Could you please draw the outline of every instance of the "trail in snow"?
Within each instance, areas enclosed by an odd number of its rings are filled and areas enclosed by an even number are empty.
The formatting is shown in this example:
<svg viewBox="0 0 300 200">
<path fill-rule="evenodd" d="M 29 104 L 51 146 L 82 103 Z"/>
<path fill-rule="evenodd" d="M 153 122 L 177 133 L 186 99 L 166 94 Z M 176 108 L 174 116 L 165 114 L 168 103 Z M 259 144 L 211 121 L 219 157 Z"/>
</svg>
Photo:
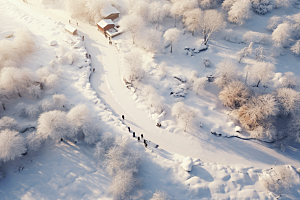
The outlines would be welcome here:
<svg viewBox="0 0 300 200">
<path fill-rule="evenodd" d="M 120 64 L 120 60 L 118 52 L 116 48 L 108 44 L 108 40 L 100 33 L 98 32 L 96 27 L 79 21 L 78 33 L 85 36 L 85 45 L 91 57 L 92 67 L 97 70 L 93 73 L 90 80 L 93 88 L 104 102 L 110 107 L 113 113 L 117 116 L 125 115 L 125 121 L 128 126 L 139 135 L 143 133 L 146 138 L 160 145 L 161 148 L 170 153 L 199 158 L 208 162 L 214 162 L 230 164 L 241 164 L 246 166 L 265 167 L 275 163 L 284 164 L 300 165 L 299 161 L 295 159 L 287 157 L 280 152 L 263 145 L 248 141 L 232 140 L 217 140 L 209 133 L 204 133 L 196 136 L 192 135 L 182 135 L 171 133 L 167 130 L 158 128 L 149 116 L 141 109 L 137 108 L 136 103 L 132 98 L 131 94 L 121 81 L 119 68 Z M 49 16 L 66 24 L 70 18 L 67 12 L 60 10 L 47 9 L 35 6 L 31 4 L 25 4 L 17 0 L 9 1 L 30 15 L 37 17 L 42 14 Z"/>
</svg>

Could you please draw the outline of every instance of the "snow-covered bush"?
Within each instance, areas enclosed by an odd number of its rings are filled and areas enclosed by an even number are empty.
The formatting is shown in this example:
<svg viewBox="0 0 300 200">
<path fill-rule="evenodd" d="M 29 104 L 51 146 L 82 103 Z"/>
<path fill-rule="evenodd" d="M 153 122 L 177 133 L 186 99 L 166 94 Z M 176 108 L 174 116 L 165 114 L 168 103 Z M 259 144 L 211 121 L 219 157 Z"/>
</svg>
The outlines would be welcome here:
<svg viewBox="0 0 300 200">
<path fill-rule="evenodd" d="M 273 16 L 269 19 L 267 29 L 274 31 L 278 26 L 280 24 L 283 22 L 283 17 L 281 17 L 274 15 L 276 16 Z"/>
<path fill-rule="evenodd" d="M 43 100 L 38 102 L 39 110 L 40 108 L 41 112 L 47 112 L 51 110 L 54 110 L 54 107 L 53 102 L 52 102 L 48 99 L 43 99 Z"/>
<path fill-rule="evenodd" d="M 100 141 L 96 143 L 96 146 L 94 156 L 99 160 L 101 160 L 105 158 L 105 154 L 107 153 L 110 148 L 114 146 L 116 141 L 115 137 L 112 136 L 112 134 L 107 132 L 107 133 L 102 134 L 100 137 Z"/>
<path fill-rule="evenodd" d="M 122 74 L 123 78 L 130 82 L 137 80 L 140 80 L 144 75 L 144 71 L 142 68 L 143 63 L 142 56 L 141 52 L 139 50 L 135 49 L 125 54 L 123 57 Z"/>
<path fill-rule="evenodd" d="M 233 4 L 239 0 L 224 0 L 222 4 L 222 9 L 226 11 L 229 11 Z"/>
<path fill-rule="evenodd" d="M 216 79 L 215 79 L 214 83 L 216 83 L 218 87 L 223 87 L 228 84 L 232 81 L 236 79 L 237 79 L 237 66 L 233 61 L 229 60 L 225 60 L 223 61 L 217 65 L 217 68 L 215 74 Z"/>
<path fill-rule="evenodd" d="M 177 43 L 180 37 L 180 31 L 176 28 L 172 28 L 170 29 L 169 29 L 165 32 L 163 36 L 166 42 L 169 43 L 171 48 L 170 52 L 172 53 L 173 49 L 173 48 Z"/>
<path fill-rule="evenodd" d="M 245 24 L 245 20 L 250 19 L 252 14 L 251 10 L 252 6 L 250 0 L 242 0 L 234 2 L 230 9 L 228 13 L 228 19 L 231 23 L 235 23 L 241 25 Z"/>
<path fill-rule="evenodd" d="M 37 136 L 44 140 L 48 138 L 49 137 L 52 139 L 57 140 L 63 138 L 64 138 L 68 135 L 70 127 L 67 121 L 66 114 L 65 112 L 64 112 L 56 110 L 53 111 L 45 112 L 40 115 L 38 120 L 37 131 Z"/>
<path fill-rule="evenodd" d="M 265 170 L 260 177 L 260 180 L 263 186 L 268 190 L 275 193 L 280 196 L 284 191 L 290 189 L 294 183 L 299 182 L 299 180 L 298 176 L 293 168 L 289 165 L 277 165 L 279 166 L 275 166 L 269 170 Z"/>
<path fill-rule="evenodd" d="M 15 35 L 15 39 L 13 43 L 15 50 L 19 57 L 23 57 L 29 53 L 33 52 L 35 47 L 34 37 L 33 36 L 31 32 L 27 29 L 22 28 L 18 28 L 15 32 L 14 37 Z"/>
<path fill-rule="evenodd" d="M 23 118 L 29 117 L 30 119 L 34 119 L 38 117 L 41 112 L 40 108 L 39 110 L 39 105 L 29 105 L 22 102 L 20 103 L 18 103 L 16 107 L 16 111 L 19 117 L 25 117 Z"/>
<path fill-rule="evenodd" d="M 295 0 L 274 0 L 274 4 L 275 8 L 280 8 L 284 7 L 287 8 L 291 6 L 294 1 Z"/>
<path fill-rule="evenodd" d="M 198 7 L 198 1 L 196 0 L 185 0 L 187 1 L 173 0 L 175 1 L 170 1 L 173 3 L 170 11 L 172 15 L 175 19 L 175 25 L 174 25 L 176 28 L 176 18 L 182 15 L 188 11 Z"/>
<path fill-rule="evenodd" d="M 200 7 L 204 10 L 208 9 L 212 9 L 216 7 L 219 3 L 221 1 L 215 0 L 198 0 Z"/>
<path fill-rule="evenodd" d="M 273 9 L 273 1 L 271 0 L 251 0 L 252 4 L 252 7 L 253 11 L 257 13 L 257 14 L 261 14 L 263 15 L 267 13 L 272 11 Z"/>
<path fill-rule="evenodd" d="M 0 161 L 7 162 L 7 161 L 11 161 L 22 156 L 22 154 L 26 152 L 26 145 L 25 140 L 17 131 L 13 130 L 6 129 L 1 131 L 0 132 Z"/>
<path fill-rule="evenodd" d="M 236 43 L 242 43 L 242 36 L 238 33 L 237 32 L 232 30 L 233 29 L 226 29 L 222 31 L 222 38 L 227 41 L 229 42 Z"/>
<path fill-rule="evenodd" d="M 272 39 L 275 43 L 277 46 L 281 46 L 286 47 L 290 44 L 290 39 L 292 31 L 291 25 L 287 23 L 283 23 L 279 25 L 278 25 L 276 29 L 273 31 L 272 35 Z"/>
<path fill-rule="evenodd" d="M 67 59 L 68 64 L 72 65 L 74 62 L 78 61 L 79 57 L 79 54 L 78 53 L 73 51 L 70 51 L 65 54 L 65 55 Z"/>
<path fill-rule="evenodd" d="M 80 104 L 82 105 L 78 105 L 71 109 L 67 115 L 67 123 L 69 123 L 70 129 L 70 136 L 75 137 L 80 133 L 83 133 L 84 137 L 84 141 L 89 144 L 95 144 L 100 138 L 100 130 L 98 124 L 95 119 L 91 112 L 89 110 L 86 105 Z"/>
<path fill-rule="evenodd" d="M 27 135 L 26 140 L 27 152 L 30 154 L 36 152 L 41 147 L 42 143 L 42 139 L 38 136 L 36 132 L 34 131 Z"/>
<path fill-rule="evenodd" d="M 202 13 L 200 12 L 202 12 L 200 8 L 196 8 L 192 10 L 190 10 L 184 13 L 184 16 L 183 21 L 187 29 L 192 32 L 192 35 L 194 35 L 194 32 L 198 29 L 200 22 L 200 17 L 199 17 Z"/>
<path fill-rule="evenodd" d="M 280 114 L 286 116 L 290 114 L 295 114 L 299 110 L 300 102 L 300 93 L 292 89 L 288 88 L 281 88 L 277 90 L 277 92 L 276 97 L 279 103 L 280 109 Z"/>
<path fill-rule="evenodd" d="M 289 123 L 288 130 L 289 135 L 291 138 L 292 139 L 297 142 L 300 143 L 300 117 L 297 115 L 295 115 Z"/>
<path fill-rule="evenodd" d="M 158 113 L 159 114 L 164 110 L 164 106 L 162 101 L 162 97 L 156 92 L 155 88 L 150 85 L 146 85 L 141 88 L 141 93 L 145 100 L 146 105 L 151 108 L 154 113 Z"/>
<path fill-rule="evenodd" d="M 119 22 L 121 32 L 122 31 L 129 32 L 131 33 L 132 41 L 133 39 L 133 44 L 135 44 L 135 40 L 136 36 L 138 36 L 140 32 L 143 28 L 145 26 L 144 23 L 145 23 L 141 17 L 135 14 L 131 14 L 129 15 L 123 16 Z"/>
<path fill-rule="evenodd" d="M 66 98 L 64 94 L 55 94 L 52 96 L 53 106 L 54 108 L 59 110 L 63 110 L 68 109 L 69 100 Z"/>
<path fill-rule="evenodd" d="M 251 96 L 251 92 L 250 91 L 245 84 L 239 81 L 231 81 L 227 86 L 223 87 L 222 91 L 219 93 L 219 97 L 221 101 L 222 100 L 224 106 L 229 107 L 233 109 L 236 109 L 240 107 L 246 103 L 250 97 Z"/>
<path fill-rule="evenodd" d="M 200 77 L 202 78 L 198 78 L 194 80 L 192 87 L 193 87 L 193 91 L 198 95 L 201 95 L 203 92 L 207 83 L 207 78 L 205 77 Z"/>
<path fill-rule="evenodd" d="M 26 104 L 22 102 L 20 103 L 18 103 L 16 107 L 16 111 L 18 116 L 21 117 L 26 117 L 26 110 L 27 104 Z"/>
<path fill-rule="evenodd" d="M 160 79 L 164 78 L 167 74 L 168 67 L 166 62 L 162 61 L 164 62 L 162 62 L 156 66 L 156 74 Z"/>
<path fill-rule="evenodd" d="M 270 41 L 270 36 L 268 34 L 256 32 L 251 31 L 247 31 L 243 36 L 243 43 L 250 44 L 252 42 L 256 44 L 268 44 L 272 41 Z"/>
<path fill-rule="evenodd" d="M 149 4 L 148 11 L 148 21 L 153 22 L 151 23 L 161 24 L 165 18 L 167 14 L 167 12 L 164 8 L 164 3 L 159 1 L 154 1 Z"/>
<path fill-rule="evenodd" d="M 291 48 L 291 50 L 294 54 L 298 56 L 299 54 L 300 56 L 300 40 L 298 40 Z"/>
<path fill-rule="evenodd" d="M 238 110 L 234 111 L 233 113 L 237 118 L 239 120 L 243 127 L 249 130 L 254 130 L 258 127 L 260 126 L 264 127 L 266 120 L 267 120 L 272 117 L 277 115 L 279 110 L 278 108 L 278 104 L 274 95 L 270 94 L 265 94 L 267 95 L 261 95 L 257 97 L 252 97 L 246 104 L 241 106 Z"/>
<path fill-rule="evenodd" d="M 160 51 L 162 47 L 162 32 L 154 29 L 146 29 L 142 32 L 144 33 L 138 37 L 137 38 L 137 42 L 136 42 L 138 46 L 140 46 L 147 51 L 155 53 Z"/>
<path fill-rule="evenodd" d="M 42 90 L 41 89 L 40 84 L 38 84 L 36 85 L 35 84 L 31 85 L 31 86 L 27 88 L 29 96 L 34 99 L 38 99 L 41 98 L 42 94 Z"/>
<path fill-rule="evenodd" d="M 210 65 L 211 63 L 209 58 L 207 57 L 203 58 L 203 62 L 202 60 L 204 66 L 206 67 L 210 67 Z"/>
<path fill-rule="evenodd" d="M 276 68 L 272 63 L 268 62 L 256 62 L 254 65 L 245 67 L 245 71 L 251 82 L 251 84 L 253 84 L 257 87 L 259 87 L 260 82 L 263 86 L 266 86 L 271 79 L 273 78 L 274 74 L 274 72 Z"/>
<path fill-rule="evenodd" d="M 263 61 L 266 55 L 266 51 L 265 51 L 264 47 L 259 46 L 259 47 L 254 50 L 255 52 L 255 60 L 261 62 Z"/>
<path fill-rule="evenodd" d="M 285 72 L 284 76 L 280 79 L 281 81 L 281 86 L 279 87 L 288 88 L 297 89 L 299 84 L 299 80 L 298 80 L 299 78 L 292 72 Z"/>
<path fill-rule="evenodd" d="M 0 119 L 0 131 L 4 130 L 5 129 L 14 130 L 18 130 L 18 124 L 15 120 L 15 119 L 5 116 L 1 118 Z"/>
<path fill-rule="evenodd" d="M 251 42 L 249 46 L 242 49 L 241 51 L 237 52 L 236 57 L 237 55 L 238 61 L 239 64 L 243 58 L 249 56 L 247 55 L 251 54 L 253 49 L 252 50 L 253 42 Z"/>
<path fill-rule="evenodd" d="M 153 195 L 153 197 L 149 200 L 170 200 L 170 198 L 167 193 L 168 192 L 162 191 L 156 191 Z"/>
<path fill-rule="evenodd" d="M 173 116 L 176 118 L 178 126 L 186 132 L 188 129 L 192 129 L 196 127 L 197 120 L 196 117 L 196 113 L 194 110 L 187 106 L 182 102 L 178 102 L 174 104 L 171 111 Z"/>
</svg>

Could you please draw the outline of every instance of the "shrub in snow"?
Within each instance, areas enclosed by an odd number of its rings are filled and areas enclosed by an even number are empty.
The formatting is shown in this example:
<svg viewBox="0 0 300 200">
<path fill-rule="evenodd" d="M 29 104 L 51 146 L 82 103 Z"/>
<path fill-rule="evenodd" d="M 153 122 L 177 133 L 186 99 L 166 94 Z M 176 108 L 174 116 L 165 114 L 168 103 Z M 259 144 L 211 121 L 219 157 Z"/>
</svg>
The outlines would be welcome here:
<svg viewBox="0 0 300 200">
<path fill-rule="evenodd" d="M 65 112 L 64 112 L 56 110 L 53 111 L 45 112 L 40 115 L 38 120 L 37 131 L 37 135 L 42 139 L 46 139 L 49 137 L 52 139 L 57 140 L 63 138 L 64 138 L 68 135 L 70 127 L 67 121 L 66 114 Z"/>
<path fill-rule="evenodd" d="M 96 147 L 94 155 L 97 159 L 104 159 L 106 154 L 110 148 L 114 146 L 116 141 L 115 137 L 113 137 L 111 133 L 105 133 L 100 136 L 100 141 L 96 143 Z"/>
<path fill-rule="evenodd" d="M 61 110 L 64 110 L 68 108 L 69 101 L 65 96 L 64 94 L 56 94 L 52 96 L 52 100 L 53 102 L 54 108 Z"/>
<path fill-rule="evenodd" d="M 38 105 L 26 105 L 25 112 L 27 117 L 31 118 L 29 119 L 34 119 L 38 117 L 40 113 L 40 111 Z"/>
<path fill-rule="evenodd" d="M 172 53 L 173 48 L 177 43 L 179 39 L 180 35 L 180 31 L 176 28 L 171 28 L 173 29 L 168 29 L 164 34 L 163 36 L 166 42 L 170 43 L 171 48 L 170 52 Z"/>
<path fill-rule="evenodd" d="M 245 24 L 245 20 L 250 19 L 252 14 L 251 10 L 252 6 L 250 0 L 242 0 L 234 2 L 230 9 L 228 13 L 228 19 L 231 23 L 235 23 L 241 25 Z"/>
<path fill-rule="evenodd" d="M 8 40 L 4 39 L 0 41 L 0 69 L 4 68 L 5 67 L 15 67 L 17 66 L 16 62 L 18 61 L 18 57 L 14 49 L 13 42 L 12 42 Z"/>
<path fill-rule="evenodd" d="M 272 35 L 272 39 L 274 43 L 278 46 L 288 47 L 288 46 L 290 43 L 290 39 L 292 31 L 291 25 L 287 23 L 283 23 L 279 25 L 278 25 L 276 29 L 273 31 Z"/>
<path fill-rule="evenodd" d="M 233 112 L 234 114 L 238 119 L 241 123 L 243 127 L 249 130 L 254 130 L 258 127 L 262 125 L 264 125 L 265 121 L 272 117 L 277 115 L 279 110 L 278 108 L 278 104 L 274 96 L 275 95 L 268 94 L 266 95 L 261 95 L 257 97 L 253 97 L 244 105 L 243 105 L 237 110 Z"/>
<path fill-rule="evenodd" d="M 300 56 L 300 40 L 298 40 L 291 48 L 291 50 L 294 54 L 298 56 L 299 54 Z"/>
<path fill-rule="evenodd" d="M 229 107 L 233 109 L 236 109 L 240 107 L 245 104 L 250 97 L 250 91 L 245 84 L 239 81 L 233 81 L 221 89 L 223 90 L 219 93 L 219 97 L 222 101 L 224 106 Z"/>
<path fill-rule="evenodd" d="M 162 61 L 164 62 L 162 62 L 156 66 L 156 74 L 160 79 L 164 78 L 167 74 L 168 67 L 166 62 Z"/>
<path fill-rule="evenodd" d="M 70 51 L 65 54 L 65 55 L 67 59 L 68 64 L 72 65 L 73 63 L 79 60 L 79 54 L 78 53 L 73 51 Z"/>
<path fill-rule="evenodd" d="M 193 86 L 193 90 L 197 95 L 201 95 L 203 92 L 207 83 L 207 78 L 205 77 L 200 77 L 202 78 L 198 78 L 194 80 L 193 84 L 192 88 Z"/>
<path fill-rule="evenodd" d="M 182 15 L 189 10 L 191 10 L 198 7 L 198 3 L 197 0 L 188 0 L 184 1 L 172 1 L 172 3 L 173 3 L 170 11 L 172 15 L 173 15 L 175 19 L 175 23 L 174 25 L 176 28 L 176 18 Z"/>
<path fill-rule="evenodd" d="M 211 63 L 209 58 L 207 57 L 203 58 L 203 62 L 202 60 L 204 66 L 207 67 L 209 67 Z"/>
<path fill-rule="evenodd" d="M 137 35 L 138 36 L 140 32 L 144 27 L 144 22 L 142 19 L 142 18 L 135 14 L 131 14 L 129 15 L 123 16 L 119 22 L 121 32 L 122 31 L 127 31 L 131 33 L 132 41 L 133 39 L 133 44 L 135 43 L 135 39 Z"/>
<path fill-rule="evenodd" d="M 265 85 L 269 84 L 268 83 L 274 75 L 274 72 L 276 68 L 272 63 L 268 62 L 258 62 L 254 64 L 255 65 L 245 67 L 246 77 L 246 82 L 248 77 L 249 77 L 250 81 L 257 87 L 258 87 L 260 83 L 265 86 Z"/>
<path fill-rule="evenodd" d="M 51 40 L 49 44 L 51 46 L 56 46 L 58 44 L 56 40 Z"/>
<path fill-rule="evenodd" d="M 297 89 L 298 85 L 299 85 L 299 81 L 297 76 L 292 72 L 285 72 L 284 76 L 281 79 L 281 87 L 288 88 Z"/>
<path fill-rule="evenodd" d="M 243 36 L 243 40 L 242 38 L 243 43 L 250 44 L 252 42 L 256 44 L 267 44 L 271 42 L 270 40 L 270 36 L 267 34 L 257 32 L 250 31 L 246 32 Z"/>
<path fill-rule="evenodd" d="M 256 61 L 260 61 L 259 62 L 263 61 L 266 55 L 265 49 L 262 47 L 260 46 L 254 50 L 255 52 L 255 57 Z"/>
<path fill-rule="evenodd" d="M 204 41 L 204 45 L 207 45 L 208 42 L 210 37 L 213 33 L 218 31 L 223 28 L 224 22 L 224 17 L 222 13 L 220 13 L 216 10 L 206 10 L 202 12 L 201 13 L 200 18 L 200 22 L 198 30 L 203 36 Z"/>
<path fill-rule="evenodd" d="M 51 103 L 51 101 L 47 99 L 43 99 L 43 100 L 38 102 L 39 109 L 43 112 L 47 112 L 51 110 L 54 110 L 54 106 L 52 101 Z"/>
<path fill-rule="evenodd" d="M 26 153 L 25 140 L 17 131 L 6 129 L 1 131 L 0 132 L 0 162 L 1 160 L 4 162 L 11 161 L 22 156 L 22 153 Z"/>
<path fill-rule="evenodd" d="M 16 107 L 16 111 L 19 117 L 26 117 L 26 110 L 27 104 L 20 102 L 22 103 L 18 103 Z"/>
<path fill-rule="evenodd" d="M 15 120 L 15 119 L 5 116 L 1 118 L 0 119 L 0 131 L 5 130 L 3 129 L 18 130 L 18 124 Z"/>
<path fill-rule="evenodd" d="M 222 38 L 227 41 L 229 42 L 236 43 L 242 43 L 242 38 L 240 34 L 235 31 L 234 31 L 231 29 L 226 29 L 222 31 Z"/>
<path fill-rule="evenodd" d="M 275 8 L 279 8 L 283 7 L 287 8 L 291 6 L 294 1 L 292 0 L 274 0 Z"/>
<path fill-rule="evenodd" d="M 296 115 L 294 115 L 292 119 L 289 123 L 289 127 L 288 130 L 289 136 L 297 142 L 300 143 L 300 117 Z"/>
<path fill-rule="evenodd" d="M 22 57 L 29 53 L 33 52 L 35 45 L 34 38 L 32 34 L 29 30 L 21 28 L 18 28 L 15 32 L 14 37 L 15 35 L 15 39 L 13 43 L 14 48 L 19 57 Z"/>
<path fill-rule="evenodd" d="M 252 4 L 252 7 L 253 11 L 257 13 L 257 14 L 261 14 L 263 15 L 267 13 L 272 11 L 273 7 L 272 3 L 274 2 L 271 0 L 251 0 Z"/>
<path fill-rule="evenodd" d="M 240 126 L 236 126 L 235 128 L 235 132 L 241 133 L 242 132 L 242 128 Z"/>
<path fill-rule="evenodd" d="M 76 106 L 71 109 L 67 115 L 67 120 L 70 126 L 70 134 L 72 137 L 76 137 L 78 133 L 83 133 L 84 137 L 84 141 L 89 144 L 93 144 L 100 140 L 100 132 L 98 124 L 89 110 L 86 105 L 81 104 Z"/>
<path fill-rule="evenodd" d="M 186 171 L 189 172 L 192 170 L 193 162 L 192 158 L 190 157 L 185 157 L 183 160 L 183 161 L 180 166 Z"/>
<path fill-rule="evenodd" d="M 40 149 L 40 148 L 42 144 L 42 139 L 38 136 L 36 132 L 31 132 L 31 133 L 27 135 L 26 140 L 27 148 L 27 152 L 30 154 L 35 152 Z"/>
<path fill-rule="evenodd" d="M 145 29 L 143 32 L 143 34 L 141 36 L 137 37 L 137 44 L 146 50 L 146 51 L 155 53 L 160 51 L 160 50 L 162 46 L 162 32 L 154 29 Z"/>
<path fill-rule="evenodd" d="M 156 91 L 151 85 L 147 85 L 143 87 L 141 92 L 143 96 L 146 100 L 145 102 L 147 105 L 148 106 L 152 108 L 154 112 L 159 114 L 163 111 L 164 107 L 162 101 L 162 97 L 158 95 Z"/>
<path fill-rule="evenodd" d="M 204 10 L 208 9 L 212 9 L 216 7 L 218 5 L 219 1 L 213 0 L 198 0 L 200 7 Z"/>
<path fill-rule="evenodd" d="M 124 55 L 123 60 L 122 72 L 123 78 L 130 82 L 132 82 L 135 80 L 140 80 L 144 75 L 144 71 L 142 68 L 143 61 L 141 52 L 138 50 L 134 50 L 129 52 Z"/>
<path fill-rule="evenodd" d="M 226 11 L 229 11 L 233 4 L 239 0 L 224 0 L 222 4 L 222 9 Z"/>
<path fill-rule="evenodd" d="M 223 61 L 217 65 L 217 68 L 215 74 L 216 79 L 215 79 L 214 83 L 216 83 L 218 87 L 223 87 L 228 84 L 232 81 L 236 79 L 237 77 L 237 66 L 233 61 L 229 60 L 225 60 Z"/>
<path fill-rule="evenodd" d="M 253 42 L 251 42 L 249 46 L 242 49 L 241 51 L 237 52 L 237 53 L 236 55 L 238 59 L 238 63 L 240 63 L 242 59 L 242 58 L 247 57 L 250 53 L 251 55 L 253 48 L 252 50 Z"/>
<path fill-rule="evenodd" d="M 41 88 L 39 84 L 37 85 L 33 84 L 35 85 L 32 85 L 27 88 L 29 96 L 34 99 L 38 99 L 41 98 L 42 94 Z"/>
<path fill-rule="evenodd" d="M 295 114 L 299 110 L 300 102 L 300 93 L 292 89 L 288 88 L 281 88 L 277 90 L 277 92 L 276 97 L 279 103 L 280 109 L 280 114 L 286 116 L 290 114 Z"/>
<path fill-rule="evenodd" d="M 178 126 L 186 132 L 189 129 L 193 129 L 196 125 L 197 121 L 196 116 L 196 112 L 187 106 L 182 102 L 178 102 L 174 104 L 171 111 L 173 116 L 176 118 Z"/>
<path fill-rule="evenodd" d="M 263 185 L 266 189 L 279 195 L 279 196 L 286 190 L 291 189 L 292 185 L 299 181 L 299 180 L 298 176 L 293 168 L 289 165 L 279 165 L 274 167 L 269 170 L 265 170 L 260 177 L 260 180 Z"/>
<path fill-rule="evenodd" d="M 273 16 L 269 19 L 267 29 L 274 31 L 278 26 L 280 24 L 283 22 L 283 18 L 275 15 L 276 16 Z"/>
<path fill-rule="evenodd" d="M 156 191 L 153 195 L 153 197 L 149 200 L 170 200 L 170 198 L 167 193 L 168 192 L 162 191 Z"/>
<path fill-rule="evenodd" d="M 167 14 L 167 12 L 164 8 L 164 3 L 162 2 L 156 1 L 149 3 L 148 16 L 148 20 L 153 23 L 157 24 L 161 24 L 165 18 Z"/>
</svg>

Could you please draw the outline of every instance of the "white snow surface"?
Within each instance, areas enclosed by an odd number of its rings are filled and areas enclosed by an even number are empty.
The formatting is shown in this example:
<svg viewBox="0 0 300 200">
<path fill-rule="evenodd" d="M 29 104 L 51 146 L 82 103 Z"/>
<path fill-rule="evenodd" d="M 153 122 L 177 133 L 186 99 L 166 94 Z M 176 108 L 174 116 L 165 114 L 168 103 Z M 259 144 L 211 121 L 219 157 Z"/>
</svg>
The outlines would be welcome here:
<svg viewBox="0 0 300 200">
<path fill-rule="evenodd" d="M 184 169 L 183 170 L 187 171 L 188 172 L 192 171 L 193 161 L 191 157 L 185 157 L 183 160 L 183 161 L 180 166 Z"/>
<path fill-rule="evenodd" d="M 42 98 L 47 99 L 56 93 L 65 94 L 72 104 L 85 104 L 96 114 L 103 133 L 110 132 L 117 136 L 129 137 L 129 146 L 143 154 L 139 174 L 143 181 L 142 186 L 133 192 L 131 199 L 150 199 L 156 190 L 165 190 L 174 199 L 275 199 L 275 195 L 266 191 L 259 181 L 264 168 L 270 169 L 274 163 L 279 164 L 289 164 L 299 169 L 300 163 L 299 146 L 288 145 L 283 153 L 270 144 L 243 140 L 218 137 L 212 135 L 209 131 L 216 131 L 224 136 L 236 135 L 233 120 L 226 114 L 227 109 L 221 106 L 216 92 L 206 93 L 201 97 L 188 93 L 186 102 L 200 111 L 202 128 L 192 133 L 180 131 L 170 114 L 170 107 L 162 114 L 153 113 L 143 103 L 143 99 L 125 87 L 120 77 L 121 55 L 132 47 L 125 35 L 121 36 L 114 41 L 116 46 L 108 44 L 108 40 L 98 32 L 96 27 L 84 22 L 79 23 L 78 31 L 80 36 L 85 36 L 85 41 L 81 43 L 81 37 L 70 36 L 64 32 L 64 24 L 68 24 L 71 15 L 64 10 L 45 8 L 34 1 L 28 0 L 29 4 L 25 4 L 20 0 L 2 0 L 0 7 L 0 22 L 0 31 L 13 30 L 18 27 L 28 28 L 35 36 L 38 49 L 35 53 L 24 60 L 22 65 L 36 71 L 42 66 L 48 66 L 50 61 L 55 60 L 58 47 L 64 43 L 69 45 L 79 56 L 79 60 L 72 64 L 63 64 L 61 69 L 62 77 L 57 90 L 47 91 Z M 47 141 L 39 151 L 32 155 L 27 155 L 18 160 L 3 164 L 0 168 L 6 175 L 0 182 L 0 199 L 112 199 L 107 189 L 112 179 L 102 166 L 97 163 L 94 157 L 94 147 L 83 143 L 76 144 L 67 140 L 62 142 Z M 181 53 L 186 43 L 178 46 L 177 54 L 157 54 L 154 58 L 156 63 L 165 59 L 170 67 L 170 76 L 158 83 L 162 88 L 166 87 L 176 89 L 185 87 L 171 76 L 191 69 L 199 68 L 198 64 L 201 60 L 202 56 L 187 57 Z M 203 53 L 203 57 L 209 57 L 214 65 L 229 53 L 222 52 L 224 48 L 232 54 L 241 48 L 241 44 L 230 44 L 230 50 L 226 41 L 211 40 L 209 49 Z M 158 144 L 159 148 L 150 147 L 146 149 L 128 132 L 127 125 L 139 136 L 143 132 L 144 138 Z M 292 71 L 300 75 L 300 70 L 293 65 L 298 60 L 288 55 L 277 64 L 283 68 L 288 63 Z M 300 195 L 299 183 L 291 189 L 287 195 L 282 195 L 281 199 L 298 199 Z M 16 118 L 21 127 L 36 126 L 36 120 Z M 10 103 L 7 110 L 0 115 L 14 116 L 17 100 Z M 152 56 L 145 54 L 143 58 L 148 68 L 154 65 Z M 167 106 L 177 101 L 158 89 L 158 93 L 165 96 Z M 185 159 L 189 160 L 188 166 L 193 168 L 190 173 L 183 170 L 181 166 Z M 183 39 L 190 47 L 194 42 L 195 38 L 187 36 Z M 49 47 L 50 41 L 58 40 L 58 45 Z M 36 101 L 29 99 L 25 99 L 26 103 L 34 105 Z M 205 76 L 213 73 L 208 69 L 203 69 Z M 252 24 L 253 31 L 258 31 L 259 27 Z M 124 123 L 119 119 L 121 115 L 125 115 Z M 91 60 L 85 57 L 86 53 L 91 54 Z M 155 126 L 156 122 L 161 122 L 161 128 Z M 244 32 L 245 26 L 238 31 Z M 187 76 L 180 75 L 182 80 Z M 95 73 L 91 72 L 95 67 Z"/>
</svg>

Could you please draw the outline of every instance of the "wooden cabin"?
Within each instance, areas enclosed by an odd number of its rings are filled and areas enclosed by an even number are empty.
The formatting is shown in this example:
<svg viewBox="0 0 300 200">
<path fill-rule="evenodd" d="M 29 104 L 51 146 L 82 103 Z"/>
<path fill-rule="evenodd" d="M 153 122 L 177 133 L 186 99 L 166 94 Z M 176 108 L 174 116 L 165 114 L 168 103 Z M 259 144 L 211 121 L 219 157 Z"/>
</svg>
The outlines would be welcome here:
<svg viewBox="0 0 300 200">
<path fill-rule="evenodd" d="M 114 22 L 110 19 L 105 19 L 101 20 L 98 24 L 97 22 L 98 30 L 104 34 L 106 34 L 106 31 L 110 29 L 115 27 L 115 26 Z"/>
<path fill-rule="evenodd" d="M 104 19 L 109 19 L 113 20 L 117 18 L 119 18 L 119 16 L 120 12 L 114 7 L 110 5 L 108 5 L 104 7 L 102 11 L 102 13 L 104 17 Z"/>
<path fill-rule="evenodd" d="M 68 25 L 65 26 L 65 30 L 71 34 L 73 35 L 77 35 L 77 29 L 74 27 L 68 24 Z"/>
</svg>

